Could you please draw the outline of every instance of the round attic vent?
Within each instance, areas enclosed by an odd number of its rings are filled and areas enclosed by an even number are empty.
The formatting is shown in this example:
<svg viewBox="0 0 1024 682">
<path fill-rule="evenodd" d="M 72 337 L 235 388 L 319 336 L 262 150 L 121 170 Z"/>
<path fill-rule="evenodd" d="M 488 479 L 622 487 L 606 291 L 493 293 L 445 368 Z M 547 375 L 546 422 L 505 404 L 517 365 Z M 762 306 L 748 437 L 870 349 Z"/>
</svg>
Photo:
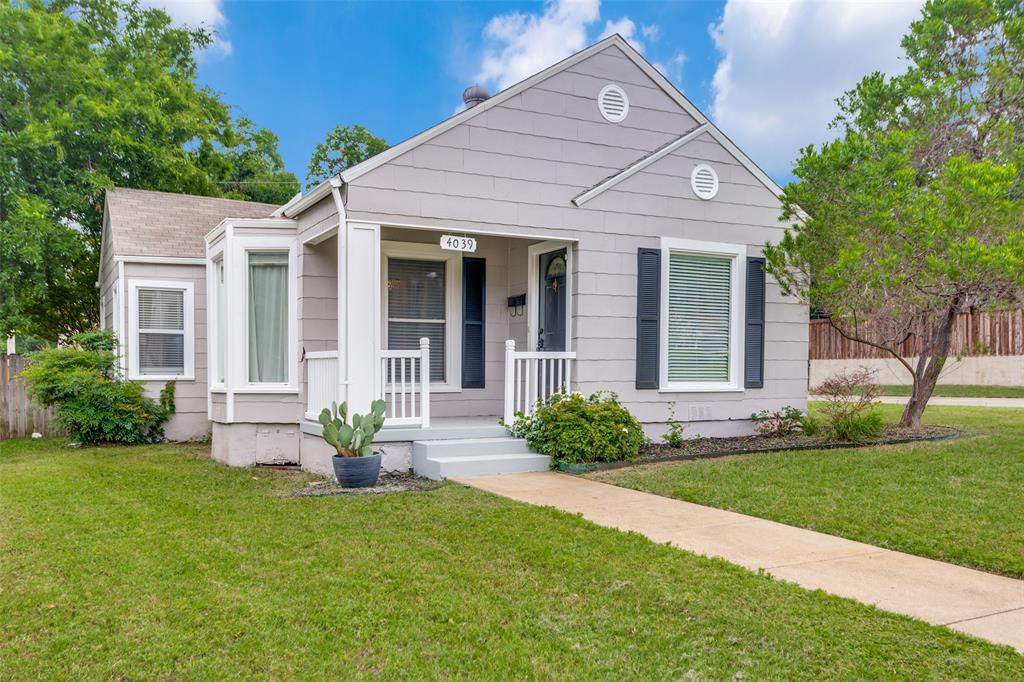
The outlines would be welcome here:
<svg viewBox="0 0 1024 682">
<path fill-rule="evenodd" d="M 598 98 L 598 103 L 600 112 L 604 118 L 610 122 L 617 123 L 623 121 L 628 114 L 629 108 L 629 103 L 627 95 L 621 87 L 613 84 L 608 84 L 600 92 Z"/>
<path fill-rule="evenodd" d="M 715 197 L 719 188 L 719 180 L 716 172 L 709 166 L 705 164 L 700 164 L 695 167 L 691 175 L 691 186 L 695 194 L 700 198 L 704 200 L 709 200 Z"/>
</svg>

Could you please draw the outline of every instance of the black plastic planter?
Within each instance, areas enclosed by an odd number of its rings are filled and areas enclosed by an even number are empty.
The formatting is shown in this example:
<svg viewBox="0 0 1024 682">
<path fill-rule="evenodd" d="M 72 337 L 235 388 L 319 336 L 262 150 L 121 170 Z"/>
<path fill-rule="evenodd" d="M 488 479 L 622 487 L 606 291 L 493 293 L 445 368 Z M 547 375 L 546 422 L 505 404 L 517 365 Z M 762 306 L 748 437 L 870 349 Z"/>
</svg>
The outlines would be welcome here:
<svg viewBox="0 0 1024 682">
<path fill-rule="evenodd" d="M 336 455 L 331 458 L 337 482 L 344 488 L 356 488 L 369 487 L 375 485 L 378 479 L 381 467 L 381 454 L 377 452 L 369 456 L 359 457 L 341 457 Z"/>
</svg>

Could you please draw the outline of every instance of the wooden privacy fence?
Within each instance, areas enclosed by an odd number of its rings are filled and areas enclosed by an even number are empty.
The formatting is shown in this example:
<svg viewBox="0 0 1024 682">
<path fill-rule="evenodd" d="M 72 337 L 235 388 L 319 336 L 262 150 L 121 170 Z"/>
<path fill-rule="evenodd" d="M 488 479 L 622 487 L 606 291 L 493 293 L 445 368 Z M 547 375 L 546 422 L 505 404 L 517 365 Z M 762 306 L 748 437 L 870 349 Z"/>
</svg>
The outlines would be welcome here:
<svg viewBox="0 0 1024 682">
<path fill-rule="evenodd" d="M 25 366 L 25 359 L 19 355 L 0 354 L 0 440 L 5 439 L 31 436 L 33 432 L 39 432 L 45 436 L 62 435 L 53 425 L 54 410 L 39 407 L 30 401 L 24 384 L 18 379 L 18 375 Z"/>
<path fill-rule="evenodd" d="M 958 315 L 953 333 L 950 357 L 965 356 L 1024 356 L 1024 309 L 990 312 L 969 312 Z M 845 338 L 826 320 L 811 320 L 809 332 L 809 359 L 814 360 L 833 360 L 879 358 L 891 357 L 888 353 L 868 345 Z M 902 357 L 915 357 L 920 351 L 920 340 L 915 337 L 903 342 L 901 353 Z"/>
</svg>

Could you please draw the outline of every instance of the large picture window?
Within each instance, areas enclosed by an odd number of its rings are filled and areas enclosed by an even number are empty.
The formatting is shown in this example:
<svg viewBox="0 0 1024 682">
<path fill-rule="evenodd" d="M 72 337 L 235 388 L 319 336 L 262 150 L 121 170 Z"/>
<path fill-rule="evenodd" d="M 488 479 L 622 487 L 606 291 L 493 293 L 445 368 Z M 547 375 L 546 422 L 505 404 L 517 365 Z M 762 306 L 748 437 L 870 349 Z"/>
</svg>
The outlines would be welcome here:
<svg viewBox="0 0 1024 682">
<path fill-rule="evenodd" d="M 158 282 L 146 280 L 132 280 L 130 302 L 133 334 L 130 345 L 130 377 L 138 379 L 192 379 L 194 368 L 193 288 L 191 283 L 181 282 Z"/>
<path fill-rule="evenodd" d="M 289 312 L 288 269 L 289 255 L 287 251 L 250 251 L 248 255 L 248 356 L 249 362 L 248 375 L 250 383 L 286 384 L 289 380 Z"/>
<path fill-rule="evenodd" d="M 670 390 L 740 390 L 742 329 L 739 323 L 743 302 L 739 294 L 746 249 L 742 246 L 667 239 L 662 256 L 663 279 L 664 285 L 662 330 L 662 388 Z"/>
</svg>

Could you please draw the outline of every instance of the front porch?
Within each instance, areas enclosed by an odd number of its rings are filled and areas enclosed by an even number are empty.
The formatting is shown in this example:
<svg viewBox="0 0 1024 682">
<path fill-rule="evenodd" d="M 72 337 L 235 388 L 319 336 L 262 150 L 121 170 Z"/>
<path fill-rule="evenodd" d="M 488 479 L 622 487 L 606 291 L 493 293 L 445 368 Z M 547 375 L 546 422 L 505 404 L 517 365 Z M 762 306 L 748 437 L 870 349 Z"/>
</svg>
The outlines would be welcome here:
<svg viewBox="0 0 1024 682">
<path fill-rule="evenodd" d="M 443 247 L 448 233 L 436 230 L 349 222 L 346 233 L 304 243 L 302 253 L 300 308 L 305 418 L 314 422 L 323 408 L 346 399 L 354 412 L 364 411 L 373 399 L 386 400 L 386 429 L 430 428 L 437 417 L 484 418 L 492 424 L 519 411 L 529 412 L 536 400 L 571 387 L 574 377 L 573 361 L 574 247 L 573 242 L 478 234 L 453 240 L 470 245 L 465 252 Z"/>
<path fill-rule="evenodd" d="M 303 291 L 312 291 L 326 275 L 337 273 L 335 300 L 326 297 L 302 304 L 304 439 L 320 437 L 319 413 L 333 402 L 349 401 L 350 411 L 364 412 L 373 399 L 385 400 L 386 423 L 376 441 L 407 459 L 417 471 L 434 477 L 546 469 L 547 462 L 507 435 L 499 420 L 511 421 L 517 412 L 530 413 L 537 401 L 573 386 L 575 353 L 571 348 L 573 243 L 477 234 L 465 253 L 442 248 L 443 231 L 350 224 L 347 245 L 336 236 L 303 246 Z M 322 330 L 330 328 L 307 313 L 336 313 L 337 335 L 332 339 Z"/>
</svg>

